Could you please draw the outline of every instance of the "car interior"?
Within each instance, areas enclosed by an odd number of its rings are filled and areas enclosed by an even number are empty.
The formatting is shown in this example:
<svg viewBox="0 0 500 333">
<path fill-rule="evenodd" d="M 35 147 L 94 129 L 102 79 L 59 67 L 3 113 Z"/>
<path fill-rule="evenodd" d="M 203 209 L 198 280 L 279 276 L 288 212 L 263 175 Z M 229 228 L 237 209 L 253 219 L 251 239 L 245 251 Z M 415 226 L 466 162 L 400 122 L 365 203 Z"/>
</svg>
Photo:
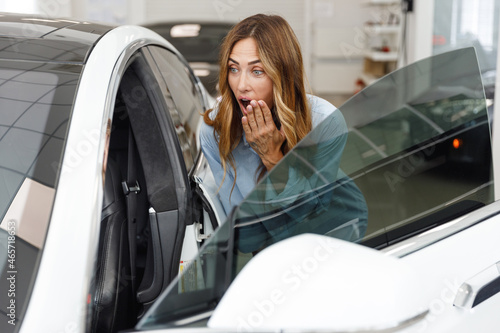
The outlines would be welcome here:
<svg viewBox="0 0 500 333">
<path fill-rule="evenodd" d="M 160 122 L 169 122 L 169 118 L 161 115 L 160 111 L 168 109 L 161 101 L 159 88 L 147 89 L 147 82 L 152 76 L 144 58 L 139 53 L 131 61 L 121 81 L 115 103 L 107 165 L 98 256 L 93 284 L 92 332 L 113 332 L 132 327 L 178 273 L 179 259 L 185 230 L 183 226 L 191 220 L 191 215 L 199 211 L 196 206 L 190 209 L 191 195 L 184 164 L 178 156 L 182 156 L 175 137 L 162 132 Z M 161 126 L 174 126 L 168 123 Z"/>
</svg>

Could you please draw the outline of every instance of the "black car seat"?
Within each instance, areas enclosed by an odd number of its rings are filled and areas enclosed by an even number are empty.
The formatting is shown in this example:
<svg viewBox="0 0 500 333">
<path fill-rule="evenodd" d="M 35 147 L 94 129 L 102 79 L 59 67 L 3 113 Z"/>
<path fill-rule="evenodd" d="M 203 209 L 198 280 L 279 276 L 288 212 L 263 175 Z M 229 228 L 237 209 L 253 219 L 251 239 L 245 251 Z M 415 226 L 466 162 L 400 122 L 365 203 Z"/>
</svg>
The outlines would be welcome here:
<svg viewBox="0 0 500 333">
<path fill-rule="evenodd" d="M 92 332 L 114 332 L 131 327 L 135 324 L 136 316 L 133 305 L 135 301 L 132 280 L 127 221 L 127 209 L 125 196 L 122 189 L 122 178 L 119 166 L 112 159 L 108 159 L 105 180 L 98 255 L 97 270 L 94 283 L 92 323 Z"/>
</svg>

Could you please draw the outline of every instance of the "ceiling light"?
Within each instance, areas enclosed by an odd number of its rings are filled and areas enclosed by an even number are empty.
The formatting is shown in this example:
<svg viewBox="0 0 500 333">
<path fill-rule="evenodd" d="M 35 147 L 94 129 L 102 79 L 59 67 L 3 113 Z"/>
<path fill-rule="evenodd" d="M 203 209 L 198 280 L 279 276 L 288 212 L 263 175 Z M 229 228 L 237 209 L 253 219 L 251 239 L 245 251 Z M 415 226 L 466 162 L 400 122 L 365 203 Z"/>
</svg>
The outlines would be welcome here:
<svg viewBox="0 0 500 333">
<path fill-rule="evenodd" d="M 202 27 L 198 24 L 183 24 L 179 25 L 176 25 L 171 28 L 170 33 L 171 37 L 175 38 L 184 37 L 197 37 L 201 28 Z"/>
</svg>

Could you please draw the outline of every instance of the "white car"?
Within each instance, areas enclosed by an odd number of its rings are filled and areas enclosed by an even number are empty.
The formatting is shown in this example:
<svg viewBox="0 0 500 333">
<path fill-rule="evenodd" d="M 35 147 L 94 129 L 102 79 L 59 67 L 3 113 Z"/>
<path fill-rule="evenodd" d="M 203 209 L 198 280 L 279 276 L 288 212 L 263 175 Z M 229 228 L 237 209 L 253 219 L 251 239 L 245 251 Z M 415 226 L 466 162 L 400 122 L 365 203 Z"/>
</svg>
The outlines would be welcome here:
<svg viewBox="0 0 500 333">
<path fill-rule="evenodd" d="M 203 237 L 203 231 L 198 222 L 202 222 L 204 198 L 195 176 L 204 172 L 202 156 L 194 163 L 199 151 L 197 134 L 202 112 L 211 107 L 213 101 L 185 61 L 172 45 L 151 30 L 135 26 L 113 27 L 66 19 L 0 14 L 0 184 L 1 332 L 112 332 L 131 327 L 178 273 L 181 260 L 194 256 Z M 218 225 L 215 214 L 211 213 L 214 228 Z"/>
<path fill-rule="evenodd" d="M 4 14 L 0 19 L 0 254 L 2 258 L 0 287 L 1 332 L 128 332 L 137 331 L 234 332 L 238 331 L 349 332 L 493 332 L 500 324 L 495 312 L 500 305 L 499 205 L 494 200 L 490 134 L 488 112 L 474 49 L 463 49 L 420 61 L 380 79 L 340 107 L 349 130 L 339 133 L 331 130 L 340 120 L 338 111 L 323 121 L 262 180 L 252 193 L 228 215 L 222 210 L 212 176 L 196 142 L 201 113 L 213 103 L 181 55 L 169 43 L 148 29 L 132 26 L 111 27 L 81 22 Z M 285 173 L 289 175 L 287 183 L 275 182 Z"/>
</svg>

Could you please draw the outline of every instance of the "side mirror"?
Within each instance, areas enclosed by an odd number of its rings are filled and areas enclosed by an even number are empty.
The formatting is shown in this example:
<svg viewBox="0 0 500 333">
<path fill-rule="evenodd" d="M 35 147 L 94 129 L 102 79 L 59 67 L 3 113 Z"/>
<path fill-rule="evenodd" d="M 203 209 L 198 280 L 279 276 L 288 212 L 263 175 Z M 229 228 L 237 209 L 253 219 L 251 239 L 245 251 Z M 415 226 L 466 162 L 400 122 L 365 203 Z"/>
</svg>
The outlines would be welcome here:
<svg viewBox="0 0 500 333">
<path fill-rule="evenodd" d="M 254 257 L 243 269 L 230 286 L 208 322 L 208 327 L 216 329 L 231 329 L 239 331 L 303 329 L 353 332 L 402 328 L 416 323 L 426 317 L 429 300 L 422 299 L 420 291 L 425 287 L 414 270 L 402 260 L 360 245 L 324 236 L 309 234 L 303 234 L 280 242 L 267 248 Z"/>
</svg>

